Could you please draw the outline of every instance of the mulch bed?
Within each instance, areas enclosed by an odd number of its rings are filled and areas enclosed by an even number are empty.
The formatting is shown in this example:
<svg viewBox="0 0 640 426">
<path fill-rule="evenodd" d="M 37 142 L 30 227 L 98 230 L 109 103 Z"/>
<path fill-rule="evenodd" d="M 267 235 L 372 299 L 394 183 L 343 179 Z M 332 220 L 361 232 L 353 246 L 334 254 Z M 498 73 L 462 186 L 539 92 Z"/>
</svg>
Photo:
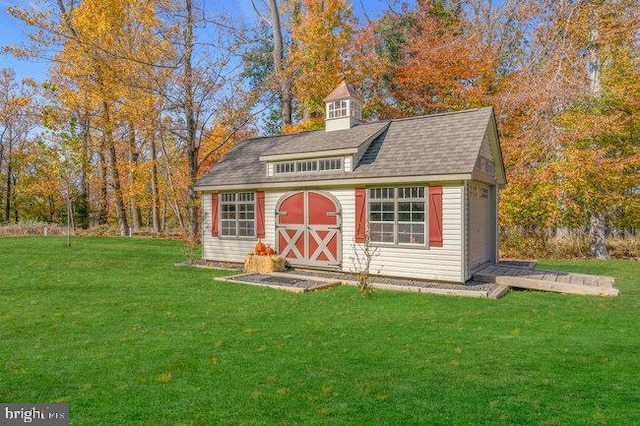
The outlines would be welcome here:
<svg viewBox="0 0 640 426">
<path fill-rule="evenodd" d="M 254 273 L 249 273 L 226 278 L 227 281 L 232 281 L 249 284 L 278 288 L 294 291 L 303 292 L 327 288 L 336 285 L 340 285 L 340 282 L 336 280 L 330 280 L 306 279 L 298 277 L 288 277 L 277 275 Z"/>
<path fill-rule="evenodd" d="M 267 284 L 288 287 L 302 288 L 309 290 L 326 284 L 327 282 L 315 280 L 307 280 L 299 278 L 285 277 L 267 274 L 247 274 L 234 277 L 229 277 L 228 280 L 233 281 L 242 281 L 260 284 Z"/>
<path fill-rule="evenodd" d="M 464 284 L 459 284 L 438 282 L 422 280 L 397 278 L 393 277 L 372 276 L 370 282 L 373 284 L 382 284 L 409 287 L 432 288 L 452 290 L 460 290 L 485 292 L 493 290 L 496 286 L 494 283 L 485 283 L 474 281 L 469 281 Z M 315 271 L 300 269 L 294 269 L 287 272 L 297 275 L 305 275 L 315 277 L 319 277 L 344 281 L 357 281 L 357 277 L 352 274 L 338 272 L 320 271 Z"/>
<path fill-rule="evenodd" d="M 266 286 L 303 292 L 326 288 L 328 284 L 335 284 L 335 282 L 346 282 L 353 283 L 358 281 L 355 274 L 340 272 L 300 269 L 289 269 L 285 272 L 298 277 L 286 277 L 281 274 L 277 275 L 255 273 L 233 276 L 225 279 L 231 281 Z M 464 284 L 447 283 L 414 279 L 407 279 L 392 277 L 372 276 L 370 283 L 374 286 L 376 284 L 416 289 L 457 290 L 486 293 L 496 289 L 497 285 L 493 283 L 486 283 L 475 281 L 469 281 Z M 211 261 L 205 260 L 195 260 L 197 261 L 177 263 L 178 266 L 188 266 L 212 269 L 221 269 L 235 271 L 242 271 L 243 265 L 239 263 Z M 528 266 L 528 262 L 512 262 L 522 264 L 513 266 Z M 308 276 L 309 280 L 301 279 L 300 276 Z"/>
</svg>

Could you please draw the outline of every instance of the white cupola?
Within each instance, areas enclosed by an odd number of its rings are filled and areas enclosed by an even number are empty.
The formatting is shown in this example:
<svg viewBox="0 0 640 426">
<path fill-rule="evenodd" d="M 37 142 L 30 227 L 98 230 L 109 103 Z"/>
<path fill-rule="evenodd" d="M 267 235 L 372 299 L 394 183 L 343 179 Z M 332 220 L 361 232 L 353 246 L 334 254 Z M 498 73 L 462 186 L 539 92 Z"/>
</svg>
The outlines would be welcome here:
<svg viewBox="0 0 640 426">
<path fill-rule="evenodd" d="M 362 122 L 362 110 L 363 102 L 355 93 L 352 87 L 343 80 L 324 100 L 326 104 L 326 108 L 325 131 L 329 132 L 331 131 L 349 129 Z"/>
</svg>

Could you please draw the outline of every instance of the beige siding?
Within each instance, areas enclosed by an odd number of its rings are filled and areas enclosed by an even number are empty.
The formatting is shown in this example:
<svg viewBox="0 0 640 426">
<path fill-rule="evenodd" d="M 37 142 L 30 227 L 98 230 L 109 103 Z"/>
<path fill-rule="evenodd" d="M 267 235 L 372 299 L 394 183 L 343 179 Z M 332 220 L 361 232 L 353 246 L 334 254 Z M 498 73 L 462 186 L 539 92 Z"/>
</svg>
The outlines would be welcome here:
<svg viewBox="0 0 640 426">
<path fill-rule="evenodd" d="M 286 192 L 265 192 L 265 244 L 270 245 L 275 248 L 275 211 L 277 203 L 280 199 Z"/>
<path fill-rule="evenodd" d="M 470 182 L 466 180 L 462 189 L 461 211 L 462 217 L 462 237 L 463 269 L 463 274 L 465 281 L 472 278 L 469 266 L 469 257 L 470 253 L 469 246 L 469 212 Z"/>
<path fill-rule="evenodd" d="M 379 254 L 372 262 L 371 272 L 378 273 L 384 275 L 457 282 L 464 281 L 462 274 L 462 210 L 461 203 L 463 186 L 443 186 L 443 247 L 417 248 L 381 247 Z M 350 190 L 343 203 L 344 210 L 343 235 L 343 271 L 354 272 L 356 268 L 354 262 L 356 246 L 354 242 L 355 224 L 354 220 L 355 212 L 355 191 Z"/>
<path fill-rule="evenodd" d="M 488 159 L 494 160 L 489 141 L 488 136 L 485 134 L 480 150 L 480 155 Z"/>
<path fill-rule="evenodd" d="M 381 247 L 380 254 L 372 263 L 371 272 L 383 275 L 458 282 L 464 281 L 462 274 L 462 186 L 443 186 L 443 247 L 415 248 Z M 255 240 L 222 239 L 212 237 L 210 224 L 211 210 L 211 193 L 203 193 L 203 211 L 206 215 L 203 239 L 203 258 L 214 260 L 242 262 L 246 254 L 252 251 Z M 354 263 L 355 255 L 358 246 L 355 242 L 355 189 L 321 189 L 331 194 L 339 201 L 342 211 L 342 270 L 346 272 L 355 272 L 357 268 Z M 277 203 L 287 191 L 265 192 L 265 243 L 275 246 L 275 211 Z"/>
<path fill-rule="evenodd" d="M 223 239 L 216 237 L 212 237 L 211 233 L 212 229 L 211 224 L 211 193 L 205 192 L 202 195 L 203 227 L 202 250 L 203 259 L 233 262 L 243 262 L 246 254 L 252 252 L 255 244 L 257 240 L 249 240 L 229 238 L 230 239 Z"/>
</svg>

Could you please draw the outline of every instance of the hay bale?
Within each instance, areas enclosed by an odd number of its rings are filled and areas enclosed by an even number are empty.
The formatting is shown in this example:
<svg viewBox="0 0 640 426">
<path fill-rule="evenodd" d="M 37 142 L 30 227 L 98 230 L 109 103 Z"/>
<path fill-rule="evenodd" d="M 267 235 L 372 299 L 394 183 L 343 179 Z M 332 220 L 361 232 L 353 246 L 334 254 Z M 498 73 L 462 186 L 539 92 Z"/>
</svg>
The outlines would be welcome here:
<svg viewBox="0 0 640 426">
<path fill-rule="evenodd" d="M 249 254 L 245 256 L 244 265 L 244 271 L 250 273 L 260 273 L 281 272 L 285 270 L 285 261 L 283 257 L 277 255 L 267 256 L 261 256 L 253 254 Z"/>
</svg>

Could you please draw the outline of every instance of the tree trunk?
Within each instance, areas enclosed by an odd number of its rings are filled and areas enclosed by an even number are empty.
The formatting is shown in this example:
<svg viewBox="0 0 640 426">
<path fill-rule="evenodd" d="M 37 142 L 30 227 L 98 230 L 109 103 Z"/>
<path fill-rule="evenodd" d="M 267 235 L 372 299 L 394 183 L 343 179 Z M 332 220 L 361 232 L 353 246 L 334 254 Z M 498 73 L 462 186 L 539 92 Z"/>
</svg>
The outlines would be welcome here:
<svg viewBox="0 0 640 426">
<path fill-rule="evenodd" d="M 152 137 L 150 145 L 151 157 L 151 181 L 152 203 L 151 218 L 152 216 L 153 229 L 156 234 L 160 232 L 159 207 L 158 180 L 157 157 L 156 145 L 155 141 L 155 137 Z"/>
<path fill-rule="evenodd" d="M 168 194 L 166 192 L 165 194 L 164 201 L 162 207 L 161 225 L 161 229 L 163 232 L 166 231 L 167 215 Z"/>
<path fill-rule="evenodd" d="M 54 198 L 51 194 L 48 198 L 49 216 L 49 223 L 53 223 L 55 218 L 55 202 Z"/>
<path fill-rule="evenodd" d="M 65 199 L 67 207 L 67 247 L 71 247 L 71 234 L 72 224 L 73 212 L 71 198 L 71 188 L 67 179 L 66 186 L 66 195 Z"/>
<path fill-rule="evenodd" d="M 12 141 L 13 135 L 12 135 L 11 126 L 9 129 L 9 135 L 7 147 L 7 166 L 6 193 L 5 216 L 5 222 L 9 222 L 10 218 L 11 202 L 11 193 L 12 189 L 11 185 L 12 169 Z"/>
<path fill-rule="evenodd" d="M 13 182 L 13 201 L 14 219 L 14 223 L 18 224 L 20 220 L 19 216 L 18 207 L 18 206 L 15 201 L 15 196 L 16 190 L 15 190 L 17 182 L 15 175 L 12 175 Z"/>
<path fill-rule="evenodd" d="M 280 18 L 277 2 L 276 0 L 269 0 L 268 4 L 270 15 L 270 22 L 272 29 L 274 50 L 273 51 L 274 73 L 279 85 L 279 92 L 281 111 L 281 116 L 283 125 L 290 125 L 292 121 L 292 101 L 290 81 L 284 74 L 284 48 Z"/>
<path fill-rule="evenodd" d="M 117 157 L 115 143 L 111 126 L 110 110 L 108 105 L 105 101 L 103 104 L 103 110 L 105 122 L 105 135 L 112 175 L 115 201 L 116 213 L 120 229 L 121 236 L 125 236 L 129 235 L 129 226 L 127 220 L 125 205 L 123 197 L 118 168 L 117 167 Z"/>
<path fill-rule="evenodd" d="M 106 149 L 105 137 L 103 136 L 101 141 L 100 148 L 98 151 L 98 155 L 100 171 L 100 186 L 99 207 L 97 221 L 98 225 L 104 225 L 108 223 L 108 176 L 107 163 L 105 155 Z"/>
<path fill-rule="evenodd" d="M 194 39 L 194 20 L 191 0 L 185 0 L 186 13 L 185 40 L 185 50 L 184 54 L 185 68 L 184 90 L 185 96 L 184 111 L 187 128 L 189 176 L 188 203 L 189 241 L 192 243 L 197 240 L 199 227 L 198 218 L 198 198 L 194 187 L 196 182 L 198 169 L 198 158 L 199 144 L 197 139 L 196 130 L 194 93 L 193 59 Z"/>
<path fill-rule="evenodd" d="M 598 38 L 597 21 L 593 18 L 590 23 L 590 39 L 591 43 L 588 49 L 588 53 L 589 57 L 587 65 L 587 75 L 589 83 L 589 89 L 592 95 L 597 97 L 600 96 L 600 79 L 601 65 L 600 56 L 598 50 Z M 610 257 L 606 245 L 605 222 L 605 216 L 600 206 L 600 209 L 592 212 L 590 219 L 590 248 L 591 256 L 598 259 L 609 259 Z"/>
<path fill-rule="evenodd" d="M 4 157 L 4 145 L 2 142 L 4 134 L 3 132 L 1 135 L 0 133 L 0 170 L 2 170 L 2 166 Z M 2 205 L 2 199 L 3 191 L 2 187 L 0 187 L 0 205 Z M 0 222 L 1 224 L 3 218 L 1 215 L 0 218 Z"/>
<path fill-rule="evenodd" d="M 133 124 L 129 123 L 129 179 L 131 216 L 131 220 L 133 229 L 139 229 L 141 222 L 140 218 L 141 214 L 137 201 L 137 197 L 135 191 L 135 170 L 137 166 L 139 154 L 136 149 L 135 130 Z"/>
<path fill-rule="evenodd" d="M 12 175 L 11 158 L 7 163 L 7 178 L 6 183 L 7 181 L 6 188 L 7 186 L 6 193 L 5 216 L 5 222 L 9 222 L 10 218 L 11 206 L 11 202 L 12 196 L 11 198 L 12 184 Z"/>
<path fill-rule="evenodd" d="M 165 144 L 164 136 L 162 133 L 161 138 L 161 147 L 163 154 L 163 158 L 166 171 L 167 182 L 166 201 L 164 215 L 161 229 L 166 230 L 166 204 L 168 204 L 174 211 L 180 227 L 183 232 L 185 228 L 183 216 L 178 204 L 178 196 L 176 191 L 170 166 Z M 169 192 L 174 200 L 173 204 L 169 198 Z"/>
<path fill-rule="evenodd" d="M 606 243 L 605 220 L 604 214 L 600 213 L 592 214 L 590 218 L 590 233 L 589 231 L 591 256 L 597 259 L 608 259 L 610 258 Z"/>
<path fill-rule="evenodd" d="M 78 223 L 81 228 L 86 229 L 89 227 L 90 209 L 89 199 L 90 187 L 87 173 L 90 166 L 89 151 L 89 132 L 90 122 L 87 114 L 85 114 L 82 125 L 83 127 L 83 138 L 80 180 L 80 194 L 78 195 L 77 206 L 76 210 L 78 215 Z"/>
</svg>

